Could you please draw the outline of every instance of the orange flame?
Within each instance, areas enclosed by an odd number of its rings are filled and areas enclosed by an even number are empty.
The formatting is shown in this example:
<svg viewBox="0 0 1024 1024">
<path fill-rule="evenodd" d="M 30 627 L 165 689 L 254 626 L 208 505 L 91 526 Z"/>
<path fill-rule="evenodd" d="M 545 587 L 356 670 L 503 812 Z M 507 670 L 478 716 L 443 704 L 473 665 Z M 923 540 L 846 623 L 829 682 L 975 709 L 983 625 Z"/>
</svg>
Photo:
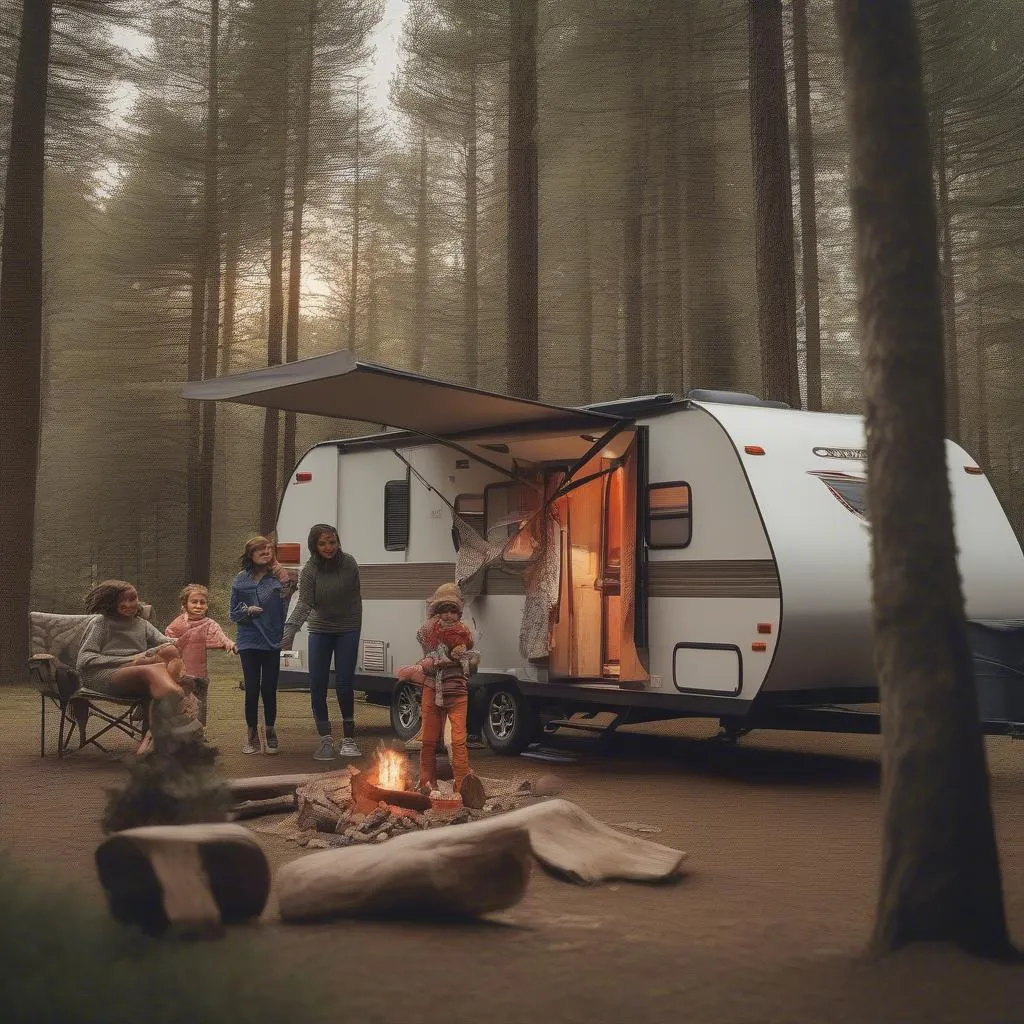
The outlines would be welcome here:
<svg viewBox="0 0 1024 1024">
<path fill-rule="evenodd" d="M 405 790 L 408 779 L 408 763 L 405 757 L 398 751 L 388 748 L 380 748 L 376 755 L 377 784 L 381 789 L 399 791 Z"/>
</svg>

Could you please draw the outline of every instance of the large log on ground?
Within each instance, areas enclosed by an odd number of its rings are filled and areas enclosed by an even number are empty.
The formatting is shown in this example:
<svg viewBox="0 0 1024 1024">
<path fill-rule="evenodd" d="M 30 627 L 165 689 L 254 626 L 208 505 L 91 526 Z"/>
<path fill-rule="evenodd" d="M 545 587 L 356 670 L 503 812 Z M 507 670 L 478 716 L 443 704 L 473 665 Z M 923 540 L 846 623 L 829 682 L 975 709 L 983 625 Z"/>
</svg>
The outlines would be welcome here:
<svg viewBox="0 0 1024 1024">
<path fill-rule="evenodd" d="M 228 786 L 235 801 L 260 800 L 283 795 L 294 794 L 298 786 L 307 783 L 316 777 L 316 773 L 305 773 L 243 778 L 229 781 Z"/>
<path fill-rule="evenodd" d="M 223 933 L 223 924 L 240 923 L 259 916 L 265 907 L 270 887 L 270 873 L 266 858 L 252 833 L 240 825 L 219 823 L 175 826 L 147 826 L 115 833 L 98 846 L 95 855 L 98 872 L 113 916 L 120 921 L 139 925 L 148 932 L 158 934 L 168 931 L 184 937 L 216 936 Z"/>
<path fill-rule="evenodd" d="M 458 917 L 475 916 L 507 908 L 518 902 L 525 891 L 532 861 L 528 834 L 523 828 L 496 820 L 482 823 L 489 827 L 478 832 L 470 825 L 400 835 L 386 843 L 332 850 L 306 856 L 281 867 L 276 876 L 279 909 L 283 921 L 295 923 L 344 916 L 420 917 L 427 916 Z"/>
<path fill-rule="evenodd" d="M 417 791 L 403 791 L 384 789 L 371 782 L 364 772 L 352 776 L 352 797 L 357 807 L 365 813 L 373 809 L 382 801 L 391 805 L 417 811 L 425 811 L 431 808 L 430 798 Z"/>
</svg>

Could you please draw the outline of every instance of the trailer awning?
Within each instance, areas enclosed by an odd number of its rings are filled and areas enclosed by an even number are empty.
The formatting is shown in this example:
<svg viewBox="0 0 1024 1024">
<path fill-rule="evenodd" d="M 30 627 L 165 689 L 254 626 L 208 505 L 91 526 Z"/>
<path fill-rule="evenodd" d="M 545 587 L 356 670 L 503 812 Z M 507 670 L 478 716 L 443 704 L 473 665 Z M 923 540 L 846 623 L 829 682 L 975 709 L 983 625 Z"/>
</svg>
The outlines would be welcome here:
<svg viewBox="0 0 1024 1024">
<path fill-rule="evenodd" d="M 381 424 L 438 437 L 460 437 L 488 431 L 538 429 L 571 432 L 606 430 L 623 418 L 609 414 L 518 399 L 442 381 L 409 372 L 357 361 L 352 352 L 341 351 L 247 372 L 187 384 L 182 394 L 186 400 L 231 402 L 288 411 Z"/>
</svg>

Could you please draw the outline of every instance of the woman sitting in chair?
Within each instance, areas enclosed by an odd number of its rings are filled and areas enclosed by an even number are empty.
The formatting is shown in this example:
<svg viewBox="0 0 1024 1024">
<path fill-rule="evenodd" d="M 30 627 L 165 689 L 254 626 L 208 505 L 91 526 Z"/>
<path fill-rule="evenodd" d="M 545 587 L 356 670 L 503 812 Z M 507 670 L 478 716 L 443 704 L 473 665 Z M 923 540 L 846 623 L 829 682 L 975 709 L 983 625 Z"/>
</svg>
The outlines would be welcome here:
<svg viewBox="0 0 1024 1024">
<path fill-rule="evenodd" d="M 89 628 L 78 655 L 76 666 L 84 687 L 114 696 L 148 696 L 155 701 L 154 712 L 161 714 L 169 721 L 181 715 L 184 690 L 180 684 L 183 666 L 176 642 L 163 634 L 140 615 L 140 603 L 135 585 L 119 580 L 106 580 L 96 586 L 86 595 L 86 611 L 99 616 Z"/>
</svg>

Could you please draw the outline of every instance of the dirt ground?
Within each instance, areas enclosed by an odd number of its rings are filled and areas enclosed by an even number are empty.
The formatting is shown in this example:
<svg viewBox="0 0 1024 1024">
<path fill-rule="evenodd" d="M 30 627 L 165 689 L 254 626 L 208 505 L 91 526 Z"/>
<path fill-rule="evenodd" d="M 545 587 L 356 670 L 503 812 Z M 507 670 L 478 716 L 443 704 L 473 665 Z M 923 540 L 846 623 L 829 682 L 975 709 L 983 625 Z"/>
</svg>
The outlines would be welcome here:
<svg viewBox="0 0 1024 1024">
<path fill-rule="evenodd" d="M 554 770 L 565 783 L 564 795 L 607 823 L 640 822 L 663 830 L 650 838 L 689 852 L 687 876 L 672 886 L 609 885 L 582 889 L 535 871 L 526 898 L 514 909 L 473 926 L 348 921 L 314 927 L 280 925 L 272 899 L 256 936 L 290 983 L 315 975 L 328 989 L 340 1018 L 364 1022 L 518 1022 L 535 1019 L 569 1022 L 663 1021 L 678 1018 L 704 1023 L 765 1024 L 772 1022 L 1016 1022 L 1024 1020 L 1024 967 L 987 964 L 944 948 L 918 948 L 875 963 L 861 956 L 873 914 L 879 847 L 877 738 L 778 733 L 752 734 L 733 749 L 705 742 L 714 730 L 707 724 L 677 723 L 622 731 L 605 755 L 584 738 L 578 763 L 555 767 L 474 750 L 471 756 L 480 775 L 523 779 Z M 39 698 L 27 689 L 0 688 L 0 846 L 43 878 L 76 882 L 87 895 L 102 900 L 92 861 L 106 788 L 123 778 L 124 763 L 95 752 L 39 758 Z M 282 694 L 279 715 L 280 755 L 242 756 L 241 701 L 232 672 L 215 678 L 209 728 L 228 777 L 319 769 L 306 694 Z M 1024 745 L 999 737 L 988 746 L 1007 912 L 1017 942 L 1024 940 Z M 357 719 L 364 751 L 391 735 L 384 712 L 357 703 Z M 306 852 L 272 837 L 258 836 L 273 866 Z"/>
</svg>

